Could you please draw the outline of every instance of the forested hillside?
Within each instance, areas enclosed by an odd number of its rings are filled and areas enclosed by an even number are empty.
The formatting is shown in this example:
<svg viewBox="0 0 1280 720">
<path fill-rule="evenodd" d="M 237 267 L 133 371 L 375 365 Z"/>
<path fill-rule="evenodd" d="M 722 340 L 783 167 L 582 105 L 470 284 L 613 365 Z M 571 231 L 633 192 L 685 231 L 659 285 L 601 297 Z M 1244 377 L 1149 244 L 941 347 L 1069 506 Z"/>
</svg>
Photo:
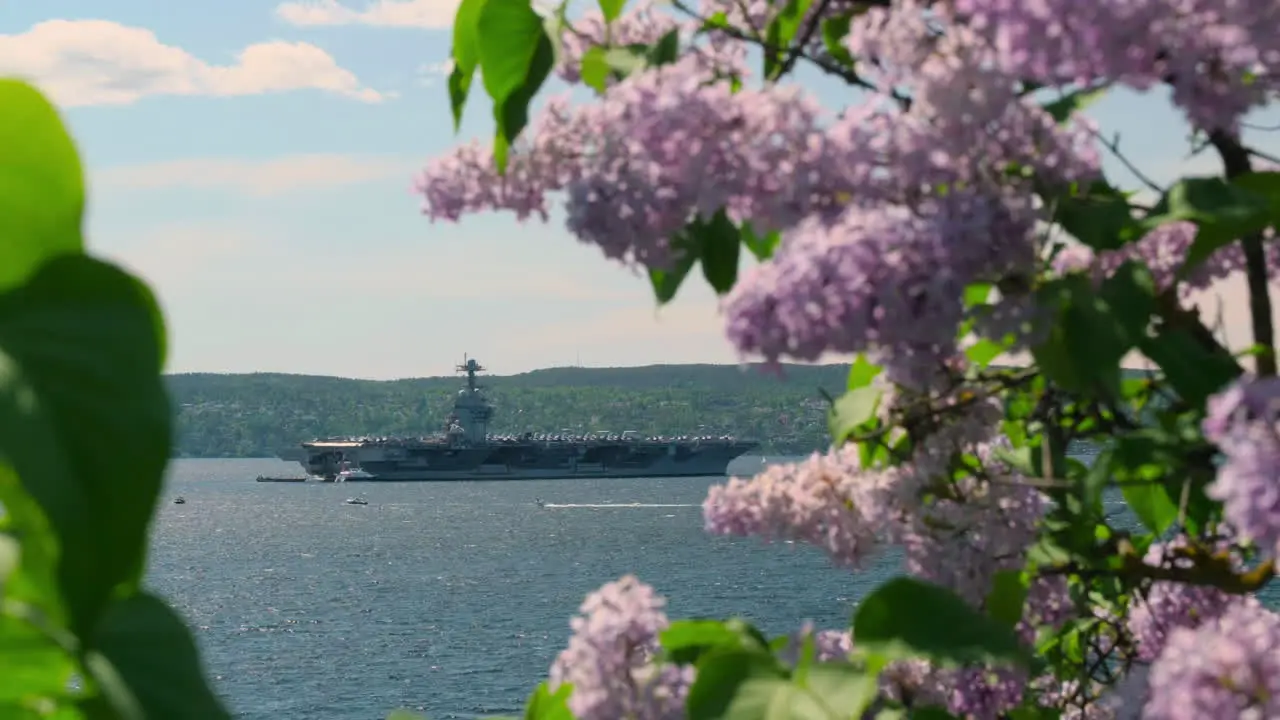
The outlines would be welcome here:
<svg viewBox="0 0 1280 720">
<path fill-rule="evenodd" d="M 483 378 L 496 409 L 492 432 L 612 430 L 667 434 L 704 432 L 733 434 L 762 441 L 764 453 L 804 453 L 827 445 L 824 402 L 819 387 L 839 396 L 846 384 L 847 366 L 786 366 L 783 380 L 752 369 L 715 365 L 663 365 L 632 368 L 555 368 L 514 375 Z M 321 435 L 419 435 L 439 431 L 463 379 L 455 376 L 389 381 L 262 373 L 258 374 L 184 374 L 168 376 L 171 392 L 178 412 L 177 453 L 179 457 L 267 457 L 281 447 Z"/>
</svg>

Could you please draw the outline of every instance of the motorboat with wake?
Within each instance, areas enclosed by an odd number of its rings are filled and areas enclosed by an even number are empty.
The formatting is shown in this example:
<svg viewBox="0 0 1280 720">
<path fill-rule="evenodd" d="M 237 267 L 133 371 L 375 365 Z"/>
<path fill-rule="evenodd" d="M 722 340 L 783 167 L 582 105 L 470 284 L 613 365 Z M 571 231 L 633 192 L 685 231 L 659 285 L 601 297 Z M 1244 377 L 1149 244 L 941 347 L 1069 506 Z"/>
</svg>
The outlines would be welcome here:
<svg viewBox="0 0 1280 720">
<path fill-rule="evenodd" d="M 368 505 L 368 501 L 362 498 L 357 497 L 348 498 L 345 502 L 345 504 L 352 505 Z"/>
<path fill-rule="evenodd" d="M 540 498 L 535 498 L 535 505 L 539 508 L 545 508 L 545 501 Z"/>
</svg>

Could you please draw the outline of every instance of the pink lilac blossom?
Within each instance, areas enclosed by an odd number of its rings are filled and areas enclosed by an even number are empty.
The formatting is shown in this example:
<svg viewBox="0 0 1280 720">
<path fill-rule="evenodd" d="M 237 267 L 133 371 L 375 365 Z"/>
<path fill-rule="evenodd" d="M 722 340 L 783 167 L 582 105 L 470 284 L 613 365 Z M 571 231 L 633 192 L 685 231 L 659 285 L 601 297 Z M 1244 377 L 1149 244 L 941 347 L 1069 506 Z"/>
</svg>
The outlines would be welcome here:
<svg viewBox="0 0 1280 720">
<path fill-rule="evenodd" d="M 1218 249 L 1183 279 L 1179 281 L 1177 276 L 1186 260 L 1197 233 L 1196 225 L 1189 222 L 1175 222 L 1160 226 L 1139 239 L 1118 249 L 1096 253 L 1086 246 L 1079 244 L 1068 246 L 1053 259 L 1053 270 L 1059 274 L 1080 271 L 1091 273 L 1098 281 L 1110 277 L 1124 262 L 1135 261 L 1146 266 L 1152 273 L 1157 287 L 1163 291 L 1177 286 L 1179 296 L 1185 301 L 1196 292 L 1206 290 L 1216 282 L 1245 269 L 1244 251 L 1237 242 Z M 1280 282 L 1280 246 L 1269 243 L 1265 246 L 1268 267 L 1274 282 Z"/>
<path fill-rule="evenodd" d="M 597 103 L 571 108 L 565 100 L 551 104 L 513 149 L 507 177 L 498 176 L 488 153 L 467 147 L 432 163 L 418 180 L 418 191 L 424 199 L 424 213 L 436 220 L 456 220 L 466 213 L 489 209 L 512 209 L 519 217 L 546 216 L 548 192 L 565 191 L 568 228 L 582 241 L 598 245 L 607 257 L 654 268 L 669 268 L 681 252 L 672 248 L 672 240 L 694 216 L 708 218 L 724 207 L 734 220 L 749 218 L 761 232 L 786 227 L 828 204 L 841 159 L 826 151 L 820 130 L 821 108 L 798 89 L 772 86 L 733 92 L 727 82 L 708 82 L 705 66 L 693 55 L 677 62 L 637 74 L 610 88 Z"/>
<path fill-rule="evenodd" d="M 1280 620 L 1280 616 L 1251 599 L 1239 600 L 1219 616 L 1193 629 L 1180 627 L 1169 634 L 1164 650 L 1152 665 L 1149 674 L 1149 697 L 1143 712 L 1143 720 L 1194 720 L 1235 718 L 1257 720 L 1280 717 Z"/>
<path fill-rule="evenodd" d="M 1127 621 L 1128 628 L 1138 646 L 1139 659 L 1145 662 L 1153 661 L 1161 653 L 1169 633 L 1176 628 L 1193 628 L 1223 612 L 1233 600 L 1232 596 L 1214 587 L 1192 585 L 1167 581 L 1155 581 L 1144 595 L 1134 599 Z M 1174 550 L 1187 547 L 1188 543 L 1186 536 L 1179 536 L 1168 542 L 1151 545 L 1143 562 L 1156 567 L 1186 567 L 1191 561 L 1174 556 Z"/>
<path fill-rule="evenodd" d="M 1239 379 L 1209 399 L 1203 429 L 1206 438 L 1217 445 L 1225 456 L 1213 483 L 1206 488 L 1206 495 L 1223 503 L 1224 518 L 1244 537 L 1258 544 L 1260 552 L 1273 556 L 1280 556 L 1280 431 L 1276 425 L 1280 408 L 1280 378 L 1247 376 Z"/>
<path fill-rule="evenodd" d="M 847 660 L 853 651 L 853 639 L 850 631 L 826 630 L 815 630 L 811 622 L 805 622 L 799 631 L 791 635 L 787 645 L 778 652 L 778 656 L 785 662 L 795 664 L 800 661 L 806 639 L 813 639 L 813 660 L 820 662 Z"/>
<path fill-rule="evenodd" d="M 859 466 L 857 448 L 850 445 L 824 455 L 816 453 L 805 461 L 771 466 L 752 479 L 731 478 L 725 485 L 712 486 L 703 505 L 705 527 L 710 534 L 758 537 L 768 541 L 790 539 L 804 541 L 823 549 L 839 565 L 856 568 L 883 545 L 889 522 L 895 511 L 896 471 L 864 471 Z"/>
<path fill-rule="evenodd" d="M 828 352 L 872 352 L 892 370 L 901 361 L 910 366 L 902 375 L 914 377 L 920 364 L 955 354 L 955 333 L 964 316 L 962 293 L 967 284 L 1033 274 L 1044 212 L 1032 203 L 1030 189 L 1011 180 L 1005 170 L 1014 166 L 1035 170 L 1045 183 L 1072 182 L 1097 177 L 1099 161 L 1089 127 L 1081 121 L 1062 127 L 1040 107 L 1016 97 L 1010 78 L 988 71 L 984 50 L 961 27 L 940 39 L 914 3 L 906 3 L 890 9 L 872 8 L 855 19 L 847 41 L 851 53 L 874 56 L 879 64 L 866 71 L 882 84 L 910 89 L 913 101 L 909 109 L 873 104 L 848 112 L 827 131 L 828 146 L 846 161 L 840 185 L 850 188 L 855 204 L 836 217 L 828 213 L 806 220 L 786 234 L 772 259 L 744 274 L 724 303 L 728 338 L 740 353 L 775 362 L 782 356 L 810 361 Z"/>
<path fill-rule="evenodd" d="M 629 575 L 604 586 L 587 597 L 571 624 L 573 632 L 567 647 L 558 657 L 551 668 L 550 684 L 554 689 L 565 682 L 573 686 L 568 705 L 577 720 L 614 720 L 625 717 L 640 720 L 678 720 L 684 717 L 684 699 L 693 680 L 693 667 L 653 664 L 659 633 L 669 624 L 663 609 L 665 602 L 651 587 Z"/>
<path fill-rule="evenodd" d="M 1236 131 L 1241 115 L 1273 98 L 1278 86 L 1277 68 L 1280 64 L 1280 37 L 1274 30 L 1280 23 L 1280 6 L 1271 0 L 1127 0 L 1042 0 L 1028 3 L 1017 0 L 958 0 L 950 5 L 955 14 L 989 39 L 1000 69 L 1045 85 L 1115 83 L 1143 91 L 1166 81 L 1173 86 L 1173 101 L 1182 108 L 1194 125 L 1202 129 Z"/>
<path fill-rule="evenodd" d="M 670 12 L 664 12 L 658 3 L 646 0 L 629 8 L 611 23 L 607 24 L 599 11 L 589 11 L 560 29 L 559 35 L 560 51 L 555 73 L 570 84 L 581 81 L 581 65 L 584 55 L 592 48 L 623 48 L 633 45 L 651 46 L 672 31 L 676 31 L 685 51 L 685 60 L 697 63 L 708 78 L 719 72 L 741 77 L 749 74 L 743 62 L 747 48 L 740 43 L 715 42 L 700 44 L 689 42 L 702 23 L 689 19 L 679 18 Z"/>
</svg>

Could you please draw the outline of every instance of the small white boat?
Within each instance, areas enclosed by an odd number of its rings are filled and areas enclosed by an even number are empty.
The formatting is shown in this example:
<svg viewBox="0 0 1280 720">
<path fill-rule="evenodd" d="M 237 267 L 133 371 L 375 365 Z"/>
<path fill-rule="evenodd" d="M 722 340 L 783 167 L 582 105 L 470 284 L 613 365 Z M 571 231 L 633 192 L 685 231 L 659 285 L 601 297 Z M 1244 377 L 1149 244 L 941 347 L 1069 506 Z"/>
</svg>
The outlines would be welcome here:
<svg viewBox="0 0 1280 720">
<path fill-rule="evenodd" d="M 373 475 L 364 471 L 358 467 L 352 467 L 346 463 L 343 468 L 334 478 L 334 482 L 361 481 L 367 481 L 375 479 Z"/>
<path fill-rule="evenodd" d="M 362 498 L 352 497 L 353 498 L 348 498 L 345 502 L 350 505 L 368 505 L 368 501 Z"/>
</svg>

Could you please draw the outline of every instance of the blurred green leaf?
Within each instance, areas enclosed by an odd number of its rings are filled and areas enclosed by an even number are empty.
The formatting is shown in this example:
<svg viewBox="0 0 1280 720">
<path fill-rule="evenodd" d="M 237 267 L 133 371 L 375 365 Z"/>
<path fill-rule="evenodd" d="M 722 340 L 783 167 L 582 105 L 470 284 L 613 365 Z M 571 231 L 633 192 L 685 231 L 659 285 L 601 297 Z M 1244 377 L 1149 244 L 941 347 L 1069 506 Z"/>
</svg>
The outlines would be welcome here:
<svg viewBox="0 0 1280 720">
<path fill-rule="evenodd" d="M 477 38 L 479 19 L 486 0 L 461 0 L 456 12 L 453 28 L 452 67 L 448 82 L 455 133 L 459 131 L 462 115 L 476 69 L 480 66 L 479 44 Z"/>
<path fill-rule="evenodd" d="M 1047 204 L 1054 209 L 1054 219 L 1065 230 L 1083 243 L 1096 250 L 1112 250 L 1140 237 L 1143 231 L 1142 226 L 1133 217 L 1131 208 L 1125 195 L 1105 181 L 1097 181 L 1084 188 L 1073 188 L 1065 192 L 1054 190 L 1042 189 L 1041 194 Z"/>
<path fill-rule="evenodd" d="M 866 358 L 865 354 L 859 354 L 851 364 L 847 384 L 847 390 L 856 390 L 868 386 L 883 371 L 883 367 L 872 363 Z"/>
<path fill-rule="evenodd" d="M 494 113 L 497 126 L 494 148 L 495 162 L 500 173 L 506 171 L 508 150 L 528 123 L 528 105 L 550 73 L 554 59 L 554 49 L 543 20 L 533 9 L 528 0 L 486 0 L 479 12 L 476 35 L 483 83 L 494 104 Z"/>
<path fill-rule="evenodd" d="M 1013 629 L 1021 621 L 1028 588 L 1024 574 L 1016 570 L 1004 570 L 996 573 L 993 579 L 992 587 L 984 603 L 987 615 Z"/>
<path fill-rule="evenodd" d="M 759 651 L 768 647 L 769 643 L 755 628 L 741 621 L 695 620 L 680 620 L 674 622 L 660 634 L 660 644 L 669 659 L 678 664 L 695 663 L 703 655 L 716 648 L 726 647 Z"/>
<path fill-rule="evenodd" d="M 949 590 L 914 578 L 898 577 L 882 584 L 860 603 L 854 616 L 853 633 L 859 648 L 895 659 L 921 657 L 945 665 L 998 660 L 1026 663 L 1029 657 L 1010 627 L 979 612 Z"/>
<path fill-rule="evenodd" d="M 92 639 L 93 650 L 86 656 L 86 667 L 107 700 L 123 720 L 158 720 L 172 718 L 195 720 L 229 720 L 230 716 L 206 682 L 196 646 L 181 618 L 161 600 L 146 593 L 139 593 L 128 598 L 116 601 L 109 607 Z"/>
<path fill-rule="evenodd" d="M 74 669 L 74 664 L 64 648 L 47 635 L 13 612 L 21 605 L 10 598 L 0 606 L 0 668 L 0 704 L 29 705 L 43 698 L 51 699 L 65 696 L 68 682 Z M 34 612 L 28 609 L 26 614 Z"/>
<path fill-rule="evenodd" d="M 0 254 L 0 292 L 26 281 L 47 259 L 68 253 L 80 253 L 83 249 L 81 226 L 84 203 L 83 174 L 77 150 L 57 111 L 38 90 L 23 81 L 0 78 L 0 111 L 5 119 L 0 125 L 0 212 L 7 235 Z"/>
<path fill-rule="evenodd" d="M 792 676 L 769 654 L 741 649 L 720 648 L 709 653 L 699 662 L 697 675 L 686 702 L 688 720 L 828 720 L 834 717 L 859 717 L 873 701 L 878 690 L 877 678 L 845 663 L 823 663 L 810 665 L 802 680 L 799 675 Z"/>
<path fill-rule="evenodd" d="M 846 68 L 854 68 L 855 60 L 848 51 L 843 43 L 849 32 L 852 19 L 858 14 L 864 11 L 867 6 L 863 6 L 859 10 L 825 18 L 822 22 L 821 29 L 823 43 L 826 50 L 836 62 Z"/>
<path fill-rule="evenodd" d="M 883 392 L 880 387 L 864 386 L 847 392 L 837 399 L 828 412 L 828 424 L 833 444 L 840 445 L 857 433 L 861 426 L 875 417 Z"/>
<path fill-rule="evenodd" d="M 583 83 L 600 93 L 605 91 L 609 77 L 612 71 L 606 55 L 606 50 L 599 46 L 593 46 L 584 53 L 581 60 L 580 75 Z"/>
<path fill-rule="evenodd" d="M 164 327 L 153 297 L 142 283 L 111 265 L 79 255 L 62 256 L 45 264 L 27 284 L 0 296 L 0 451 L 8 458 L 30 497 L 41 506 L 57 538 L 60 551 L 58 577 L 74 632 L 82 635 L 89 630 L 112 592 L 135 589 L 144 569 L 148 527 L 169 455 L 171 409 L 161 375 L 164 352 Z"/>
<path fill-rule="evenodd" d="M 1074 113 L 1082 111 L 1104 96 L 1109 88 L 1105 87 L 1086 88 L 1067 93 L 1063 97 L 1043 105 L 1044 109 L 1059 123 L 1065 123 Z"/>
<path fill-rule="evenodd" d="M 611 22 L 620 16 L 622 10 L 625 6 L 626 0 L 598 0 L 598 4 L 604 17 L 607 22 Z"/>
<path fill-rule="evenodd" d="M 1198 227 L 1196 237 L 1179 272 L 1180 277 L 1184 277 L 1220 248 L 1246 235 L 1260 231 L 1272 223 L 1274 219 L 1271 202 L 1265 196 L 1215 176 L 1184 178 L 1169 188 L 1157 207 L 1165 212 L 1155 214 L 1142 223 L 1148 228 L 1154 228 L 1169 222 L 1193 221 Z"/>
<path fill-rule="evenodd" d="M 717 294 L 723 294 L 729 291 L 736 281 L 740 261 L 741 233 L 728 217 L 724 211 L 720 210 L 709 220 L 697 219 L 690 224 L 687 232 L 691 240 L 699 247 L 704 276 Z"/>
<path fill-rule="evenodd" d="M 525 720 L 574 720 L 573 715 L 569 709 L 567 703 L 573 688 L 568 684 L 562 684 L 552 693 L 547 682 L 543 682 L 537 687 L 528 700 L 524 716 Z"/>
</svg>

